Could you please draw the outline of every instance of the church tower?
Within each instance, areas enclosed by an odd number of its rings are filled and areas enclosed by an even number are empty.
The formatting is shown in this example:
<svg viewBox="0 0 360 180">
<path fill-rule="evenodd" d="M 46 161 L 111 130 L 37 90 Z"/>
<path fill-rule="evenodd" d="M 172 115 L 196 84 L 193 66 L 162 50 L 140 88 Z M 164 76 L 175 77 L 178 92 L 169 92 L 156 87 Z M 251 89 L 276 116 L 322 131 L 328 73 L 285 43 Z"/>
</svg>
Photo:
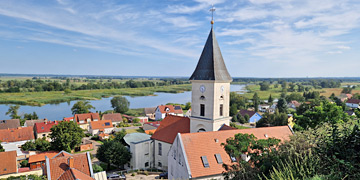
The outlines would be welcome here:
<svg viewBox="0 0 360 180">
<path fill-rule="evenodd" d="M 230 83 L 232 79 L 226 68 L 221 52 L 212 27 L 201 55 L 196 68 L 189 80 L 192 82 L 192 110 L 190 118 L 190 132 L 215 131 L 219 130 L 223 124 L 229 125 L 231 117 L 229 117 L 230 87 Z M 213 21 L 211 21 L 212 25 Z"/>
</svg>

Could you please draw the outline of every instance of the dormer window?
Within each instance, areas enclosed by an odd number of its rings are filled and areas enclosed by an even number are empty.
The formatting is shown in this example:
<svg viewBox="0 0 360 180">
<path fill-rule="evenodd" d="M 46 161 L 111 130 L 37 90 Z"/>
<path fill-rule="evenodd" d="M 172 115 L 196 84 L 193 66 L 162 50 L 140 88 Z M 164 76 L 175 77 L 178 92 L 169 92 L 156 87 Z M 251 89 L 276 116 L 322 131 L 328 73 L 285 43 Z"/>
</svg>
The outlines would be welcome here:
<svg viewBox="0 0 360 180">
<path fill-rule="evenodd" d="M 166 108 L 165 111 L 168 112 L 169 110 L 169 108 Z"/>
</svg>

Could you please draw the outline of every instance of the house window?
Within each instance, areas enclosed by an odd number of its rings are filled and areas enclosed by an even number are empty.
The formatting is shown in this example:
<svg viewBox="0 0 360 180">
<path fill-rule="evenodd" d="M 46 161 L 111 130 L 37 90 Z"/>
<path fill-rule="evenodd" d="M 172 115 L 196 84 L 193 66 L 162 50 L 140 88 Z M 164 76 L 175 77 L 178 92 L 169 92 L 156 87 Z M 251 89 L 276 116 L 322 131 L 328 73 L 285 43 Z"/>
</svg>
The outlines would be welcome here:
<svg viewBox="0 0 360 180">
<path fill-rule="evenodd" d="M 209 167 L 209 164 L 206 156 L 201 156 L 202 162 L 203 162 L 203 166 L 206 168 Z"/>
<path fill-rule="evenodd" d="M 205 104 L 200 104 L 200 116 L 205 116 Z"/>
<path fill-rule="evenodd" d="M 145 165 L 145 167 L 148 167 L 149 166 L 149 162 L 146 162 Z"/>
<path fill-rule="evenodd" d="M 223 116 L 223 104 L 220 104 L 220 116 Z"/>
<path fill-rule="evenodd" d="M 162 163 L 160 162 L 158 162 L 158 167 L 162 167 Z"/>
<path fill-rule="evenodd" d="M 160 143 L 158 143 L 158 155 L 162 156 L 162 144 Z"/>
</svg>

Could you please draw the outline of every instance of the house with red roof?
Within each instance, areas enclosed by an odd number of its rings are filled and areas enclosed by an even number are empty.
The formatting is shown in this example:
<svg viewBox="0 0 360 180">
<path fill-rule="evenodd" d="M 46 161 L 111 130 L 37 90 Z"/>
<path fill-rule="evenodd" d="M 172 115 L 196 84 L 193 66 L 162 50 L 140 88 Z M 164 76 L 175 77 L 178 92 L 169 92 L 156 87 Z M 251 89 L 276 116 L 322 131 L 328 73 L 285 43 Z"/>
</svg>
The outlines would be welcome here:
<svg viewBox="0 0 360 180">
<path fill-rule="evenodd" d="M 179 133 L 189 133 L 190 131 L 190 119 L 187 117 L 176 116 L 172 115 L 168 115 L 162 120 L 160 125 L 152 136 L 151 139 L 155 140 L 154 141 L 154 150 L 155 148 L 154 155 L 155 167 L 159 169 L 167 170 L 168 168 L 168 160 L 167 155 L 174 140 L 178 132 Z"/>
<path fill-rule="evenodd" d="M 17 173 L 18 172 L 17 161 L 16 156 L 17 158 L 17 152 L 15 151 L 8 151 L 6 152 L 0 152 L 0 161 L 1 159 L 0 168 L 0 179 L 2 179 L 2 175 Z"/>
<path fill-rule="evenodd" d="M 18 157 L 27 155 L 25 153 L 21 151 L 21 145 L 25 144 L 26 142 L 34 139 L 34 134 L 33 127 L 17 127 L 19 128 L 8 129 L 4 129 L 0 130 L 0 138 L 1 144 L 5 150 L 6 151 L 16 151 Z"/>
<path fill-rule="evenodd" d="M 181 107 L 182 106 L 176 105 L 160 105 L 159 107 L 158 105 L 155 111 L 155 120 L 158 120 L 163 119 L 168 115 L 184 116 L 183 115 L 183 111 Z"/>
<path fill-rule="evenodd" d="M 359 108 L 360 102 L 360 100 L 358 99 L 348 99 L 346 102 L 346 106 L 350 107 L 351 108 Z"/>
<path fill-rule="evenodd" d="M 45 156 L 45 159 L 46 165 L 44 169 L 44 175 L 46 175 L 48 180 L 79 180 L 77 179 L 86 180 L 94 180 L 94 174 L 93 172 L 91 160 L 89 152 L 80 154 L 71 154 L 64 151 L 62 151 L 56 155 L 50 158 L 50 157 Z"/>
<path fill-rule="evenodd" d="M 293 133 L 289 126 L 278 126 L 274 127 L 257 128 L 243 129 L 236 129 L 220 131 L 216 131 L 192 133 L 178 133 L 168 153 L 168 179 L 223 179 L 222 172 L 224 172 L 223 164 L 232 164 L 234 159 L 229 156 L 221 144 L 226 143 L 226 139 L 233 137 L 238 133 L 249 134 L 253 134 L 258 139 L 276 138 L 282 141 L 289 140 L 289 138 Z M 245 160 L 252 157 L 244 155 Z"/>
<path fill-rule="evenodd" d="M 102 120 L 100 121 L 94 121 L 90 122 L 90 128 L 89 126 L 90 131 L 89 132 L 93 135 L 98 135 L 103 133 L 106 134 L 110 134 L 114 128 L 112 124 L 111 120 Z"/>
<path fill-rule="evenodd" d="M 89 128 L 90 122 L 97 121 L 101 120 L 100 119 L 100 117 L 98 113 L 85 113 L 83 114 L 75 114 L 74 119 L 75 122 L 83 129 L 87 131 L 91 130 Z"/>
<path fill-rule="evenodd" d="M 35 139 L 44 138 L 48 141 L 52 141 L 51 140 L 49 135 L 51 134 L 51 128 L 59 123 L 56 121 L 44 121 L 46 122 L 35 123 L 34 127 Z"/>
<path fill-rule="evenodd" d="M 74 117 L 64 117 L 63 120 L 67 122 L 74 121 Z"/>
<path fill-rule="evenodd" d="M 45 168 L 45 157 L 47 157 L 51 158 L 58 154 L 60 152 L 52 151 L 48 151 L 50 152 L 45 152 L 33 155 L 30 155 L 29 160 L 28 158 L 28 162 L 30 166 L 30 170 L 41 168 Z"/>
</svg>

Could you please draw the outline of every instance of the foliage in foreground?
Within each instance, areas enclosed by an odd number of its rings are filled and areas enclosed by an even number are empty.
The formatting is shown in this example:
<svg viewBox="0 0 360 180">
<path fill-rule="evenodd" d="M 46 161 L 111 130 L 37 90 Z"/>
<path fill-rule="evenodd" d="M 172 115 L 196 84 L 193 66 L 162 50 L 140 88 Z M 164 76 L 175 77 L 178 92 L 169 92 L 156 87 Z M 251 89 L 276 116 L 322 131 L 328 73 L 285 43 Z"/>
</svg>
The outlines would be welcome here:
<svg viewBox="0 0 360 180">
<path fill-rule="evenodd" d="M 52 140 L 51 145 L 52 149 L 55 150 L 59 151 L 64 150 L 68 152 L 70 152 L 76 147 L 80 145 L 82 141 L 82 138 L 85 137 L 84 130 L 79 127 L 76 123 L 72 122 L 61 121 L 58 125 L 52 127 L 50 136 Z"/>
<path fill-rule="evenodd" d="M 358 150 L 360 149 L 360 134 L 359 121 L 351 120 L 346 123 L 339 123 L 333 124 L 329 123 L 325 123 L 314 129 L 309 129 L 305 131 L 297 132 L 290 140 L 279 145 L 277 149 L 271 149 L 271 146 L 259 146 L 265 150 L 261 155 L 253 153 L 259 150 L 255 138 L 255 142 L 250 135 L 237 135 L 233 138 L 227 141 L 225 148 L 228 153 L 237 157 L 238 164 L 232 165 L 224 165 L 227 171 L 224 174 L 225 179 L 274 179 L 278 180 L 297 179 L 352 179 L 360 179 L 360 154 Z M 241 160 L 241 154 L 245 153 L 251 154 L 251 158 L 248 162 Z M 276 145 L 276 143 L 266 143 L 264 145 Z M 248 150 L 246 147 L 250 147 Z"/>
</svg>

